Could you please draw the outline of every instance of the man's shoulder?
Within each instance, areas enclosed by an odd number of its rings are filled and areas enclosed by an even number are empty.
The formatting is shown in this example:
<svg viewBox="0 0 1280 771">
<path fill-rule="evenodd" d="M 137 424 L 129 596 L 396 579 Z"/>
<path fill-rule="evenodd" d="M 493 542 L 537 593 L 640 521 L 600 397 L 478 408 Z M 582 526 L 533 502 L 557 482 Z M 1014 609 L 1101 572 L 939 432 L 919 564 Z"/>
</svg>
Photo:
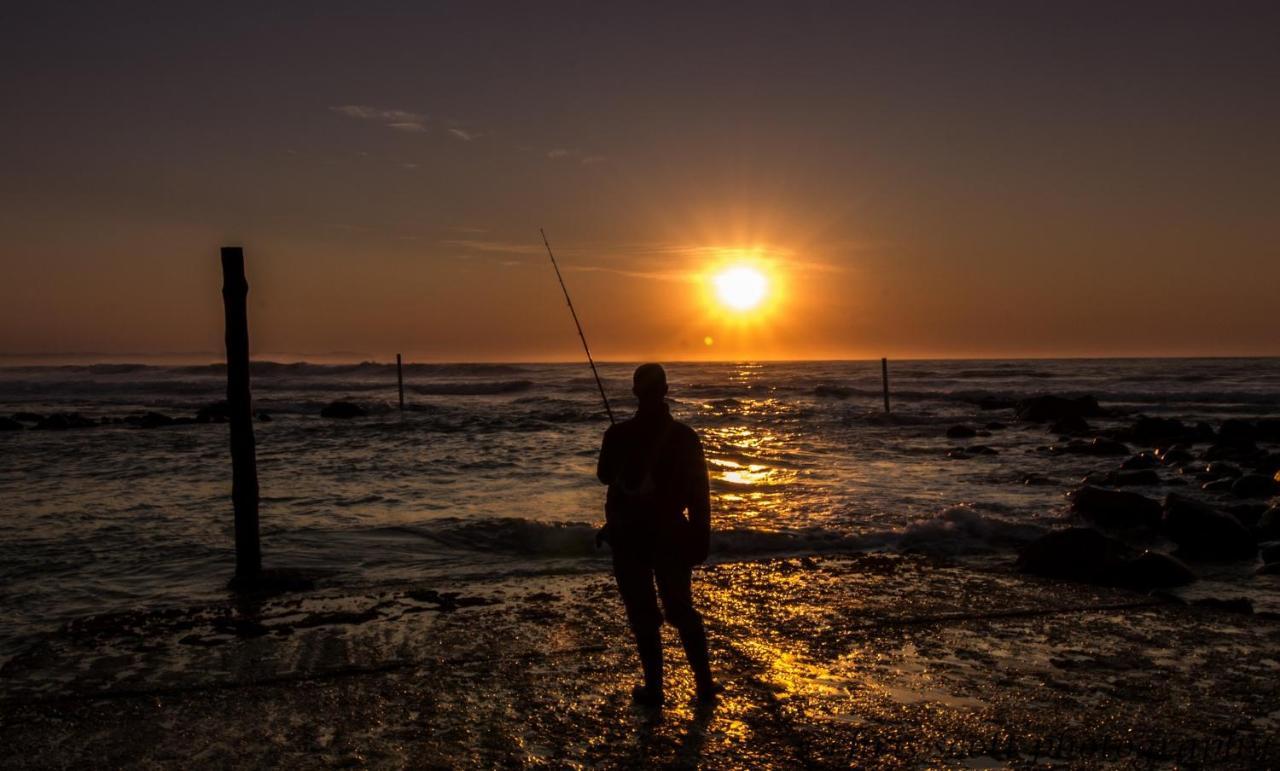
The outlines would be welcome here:
<svg viewBox="0 0 1280 771">
<path fill-rule="evenodd" d="M 695 429 L 684 423 L 673 419 L 672 433 L 682 440 L 687 441 L 695 442 L 699 441 L 699 436 Z"/>
</svg>

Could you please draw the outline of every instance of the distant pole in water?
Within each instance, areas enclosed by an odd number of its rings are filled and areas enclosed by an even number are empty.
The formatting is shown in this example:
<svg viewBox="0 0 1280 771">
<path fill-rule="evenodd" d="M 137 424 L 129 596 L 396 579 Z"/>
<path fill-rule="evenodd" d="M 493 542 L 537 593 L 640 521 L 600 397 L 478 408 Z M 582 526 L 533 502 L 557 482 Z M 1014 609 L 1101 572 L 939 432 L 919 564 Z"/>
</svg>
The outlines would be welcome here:
<svg viewBox="0 0 1280 771">
<path fill-rule="evenodd" d="M 584 348 L 585 352 L 611 424 L 616 423 L 604 389 L 589 349 L 585 336 L 554 256 L 544 230 L 540 228 L 540 233 L 554 269 Z"/>
<path fill-rule="evenodd" d="M 404 389 L 402 367 L 402 357 L 400 353 L 396 354 L 397 377 L 398 383 L 399 409 L 403 412 L 405 403 L 404 396 Z"/>
<path fill-rule="evenodd" d="M 887 357 L 882 357 L 882 375 L 883 391 L 884 407 L 886 414 L 890 414 L 890 406 L 889 383 L 887 364 Z"/>
<path fill-rule="evenodd" d="M 261 575 L 261 554 L 259 538 L 259 487 L 257 471 L 254 431 L 252 423 L 246 300 L 249 287 L 245 275 L 243 250 L 238 247 L 222 247 L 221 252 L 223 279 L 222 291 L 225 315 L 225 341 L 227 364 L 227 394 L 232 464 L 232 497 L 234 513 L 236 557 L 235 579 L 239 583 L 254 582 Z"/>
</svg>

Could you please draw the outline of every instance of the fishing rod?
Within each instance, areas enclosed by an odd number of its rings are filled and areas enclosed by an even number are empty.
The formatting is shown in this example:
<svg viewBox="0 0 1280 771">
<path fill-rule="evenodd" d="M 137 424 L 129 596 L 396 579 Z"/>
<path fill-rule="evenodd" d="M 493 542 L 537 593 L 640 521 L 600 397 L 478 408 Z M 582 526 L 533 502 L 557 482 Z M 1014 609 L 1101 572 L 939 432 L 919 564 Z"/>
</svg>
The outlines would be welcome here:
<svg viewBox="0 0 1280 771">
<path fill-rule="evenodd" d="M 540 233 L 554 269 L 584 348 L 590 366 L 611 424 L 616 423 L 604 388 L 593 359 L 581 325 L 564 281 L 559 270 L 558 265 L 548 241 L 544 230 L 540 228 Z"/>
</svg>

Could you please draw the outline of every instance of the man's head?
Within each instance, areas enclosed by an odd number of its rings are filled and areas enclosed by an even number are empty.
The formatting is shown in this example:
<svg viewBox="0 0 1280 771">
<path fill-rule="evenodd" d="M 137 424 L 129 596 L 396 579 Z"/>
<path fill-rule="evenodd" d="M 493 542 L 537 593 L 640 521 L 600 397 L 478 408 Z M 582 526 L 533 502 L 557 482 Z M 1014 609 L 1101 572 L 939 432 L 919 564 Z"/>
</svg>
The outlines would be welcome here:
<svg viewBox="0 0 1280 771">
<path fill-rule="evenodd" d="M 633 378 L 633 393 L 642 403 L 651 402 L 662 402 L 668 391 L 668 387 L 665 370 L 660 364 L 648 363 L 640 366 L 636 369 Z"/>
</svg>

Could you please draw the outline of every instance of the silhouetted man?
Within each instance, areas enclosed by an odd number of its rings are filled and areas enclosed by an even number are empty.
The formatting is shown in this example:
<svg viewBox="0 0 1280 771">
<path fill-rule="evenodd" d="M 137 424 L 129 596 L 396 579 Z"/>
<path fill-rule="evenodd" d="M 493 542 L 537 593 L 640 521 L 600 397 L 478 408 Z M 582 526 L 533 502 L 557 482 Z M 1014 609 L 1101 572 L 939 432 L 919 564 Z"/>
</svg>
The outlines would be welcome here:
<svg viewBox="0 0 1280 771">
<path fill-rule="evenodd" d="M 668 389 L 665 370 L 658 364 L 643 364 L 634 372 L 633 391 L 640 403 L 635 416 L 607 429 L 598 461 L 598 479 L 609 485 L 606 507 L 606 526 L 600 536 L 611 544 L 616 581 L 638 646 L 645 682 L 633 690 L 633 698 L 642 705 L 657 707 L 663 703 L 662 656 L 660 629 L 663 617 L 657 604 L 660 596 L 666 620 L 678 629 L 695 680 L 699 700 L 711 701 L 720 689 L 712 680 L 703 620 L 691 603 L 691 568 L 707 559 L 710 533 L 710 500 L 707 467 L 697 433 L 671 418 L 665 399 Z"/>
</svg>

